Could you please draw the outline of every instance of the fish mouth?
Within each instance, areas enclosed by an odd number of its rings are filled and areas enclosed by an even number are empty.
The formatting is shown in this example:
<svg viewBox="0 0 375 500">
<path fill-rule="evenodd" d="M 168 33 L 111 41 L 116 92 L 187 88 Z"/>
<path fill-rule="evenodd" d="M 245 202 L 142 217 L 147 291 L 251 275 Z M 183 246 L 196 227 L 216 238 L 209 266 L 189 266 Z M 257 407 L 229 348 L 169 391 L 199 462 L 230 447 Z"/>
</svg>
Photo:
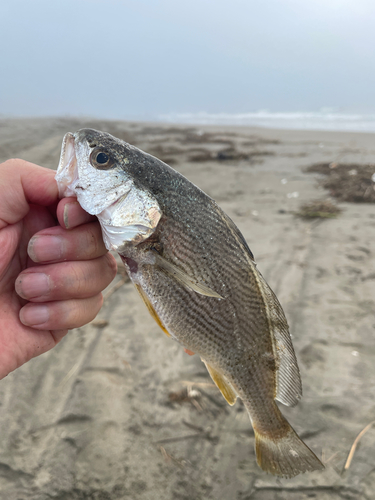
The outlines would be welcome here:
<svg viewBox="0 0 375 500">
<path fill-rule="evenodd" d="M 76 197 L 83 209 L 92 215 L 102 216 L 111 219 L 111 215 L 124 200 L 128 194 L 128 190 L 121 196 L 113 201 L 107 202 L 103 200 L 97 205 L 92 203 L 93 197 L 96 193 L 89 192 L 90 182 L 87 178 L 87 167 L 82 168 L 84 172 L 80 171 L 78 158 L 80 154 L 80 140 L 83 130 L 81 130 L 73 134 L 69 132 L 64 135 L 59 163 L 55 177 L 57 183 L 60 198 L 69 197 Z M 86 140 L 83 147 L 91 149 L 92 147 Z M 82 140 L 87 138 L 84 136 Z M 84 177 L 82 180 L 82 172 Z"/>
<path fill-rule="evenodd" d="M 76 193 L 73 187 L 74 183 L 78 180 L 78 173 L 77 160 L 75 148 L 75 135 L 69 132 L 64 135 L 59 164 L 55 178 L 58 184 L 59 196 L 60 198 L 67 197 L 76 197 Z"/>
</svg>

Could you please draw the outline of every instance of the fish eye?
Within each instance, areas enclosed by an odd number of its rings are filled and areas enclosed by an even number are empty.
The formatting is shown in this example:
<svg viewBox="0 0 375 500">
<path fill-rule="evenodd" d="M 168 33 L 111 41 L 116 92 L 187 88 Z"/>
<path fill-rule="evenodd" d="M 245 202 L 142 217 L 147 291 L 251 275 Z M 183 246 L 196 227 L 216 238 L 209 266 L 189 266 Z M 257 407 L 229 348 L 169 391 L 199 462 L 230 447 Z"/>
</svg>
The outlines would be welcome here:
<svg viewBox="0 0 375 500">
<path fill-rule="evenodd" d="M 109 157 L 104 153 L 98 153 L 96 157 L 96 163 L 101 164 L 105 164 L 109 161 Z"/>
<path fill-rule="evenodd" d="M 100 170 L 104 170 L 108 169 L 112 167 L 114 163 L 114 161 L 108 153 L 99 148 L 95 148 L 91 153 L 90 158 L 90 162 L 92 166 Z"/>
</svg>

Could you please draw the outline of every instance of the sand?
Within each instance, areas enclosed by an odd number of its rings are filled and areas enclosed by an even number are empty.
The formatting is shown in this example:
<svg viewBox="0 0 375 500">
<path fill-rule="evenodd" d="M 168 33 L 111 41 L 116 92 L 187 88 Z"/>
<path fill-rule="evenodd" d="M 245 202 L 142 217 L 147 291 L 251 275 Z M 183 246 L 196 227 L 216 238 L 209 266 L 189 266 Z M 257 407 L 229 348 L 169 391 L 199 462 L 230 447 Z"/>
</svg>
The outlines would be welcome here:
<svg viewBox="0 0 375 500">
<path fill-rule="evenodd" d="M 327 465 L 326 470 L 282 480 L 263 473 L 255 463 L 253 432 L 241 402 L 230 408 L 212 383 L 198 356 L 187 356 L 179 345 L 168 339 L 151 319 L 131 284 L 124 284 L 107 299 L 95 322 L 73 331 L 54 350 L 33 360 L 0 382 L 0 500 L 123 500 L 235 500 L 373 499 L 375 488 L 375 428 L 365 434 L 345 475 L 340 474 L 356 435 L 375 418 L 375 204 L 338 203 L 343 212 L 333 219 L 302 220 L 294 215 L 301 204 L 317 199 L 329 199 L 329 193 L 318 185 L 319 174 L 304 173 L 304 168 L 319 162 L 375 163 L 375 134 L 293 131 L 227 127 L 192 127 L 76 119 L 1 119 L 0 124 L 0 161 L 17 156 L 56 169 L 63 133 L 87 126 L 106 130 L 167 161 L 216 200 L 240 228 L 256 258 L 259 268 L 278 296 L 287 315 L 302 376 L 304 395 L 297 407 L 281 409 L 299 434 Z M 120 273 L 113 284 L 123 279 Z"/>
</svg>

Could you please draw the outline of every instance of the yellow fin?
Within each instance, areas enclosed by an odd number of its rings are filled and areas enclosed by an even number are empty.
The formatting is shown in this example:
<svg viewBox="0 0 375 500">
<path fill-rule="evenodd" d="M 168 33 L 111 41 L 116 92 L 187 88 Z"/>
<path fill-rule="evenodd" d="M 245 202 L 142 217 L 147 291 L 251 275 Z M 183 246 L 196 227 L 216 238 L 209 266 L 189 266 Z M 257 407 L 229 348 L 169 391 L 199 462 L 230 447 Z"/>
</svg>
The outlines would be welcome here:
<svg viewBox="0 0 375 500">
<path fill-rule="evenodd" d="M 202 359 L 205 364 L 208 371 L 212 379 L 228 403 L 229 405 L 233 406 L 236 401 L 237 395 L 232 387 L 222 374 L 221 374 L 215 369 L 207 363 Z"/>
<path fill-rule="evenodd" d="M 135 286 L 141 297 L 147 307 L 149 311 L 149 312 L 158 325 L 164 332 L 167 336 L 171 337 L 171 334 L 167 331 L 156 312 L 149 299 L 139 284 L 135 284 Z"/>
<path fill-rule="evenodd" d="M 314 453 L 298 436 L 286 421 L 288 427 L 283 436 L 274 436 L 260 433 L 254 427 L 255 437 L 255 443 L 257 462 L 260 467 L 265 471 L 278 476 L 289 478 L 308 471 L 323 470 L 325 466 Z"/>
</svg>

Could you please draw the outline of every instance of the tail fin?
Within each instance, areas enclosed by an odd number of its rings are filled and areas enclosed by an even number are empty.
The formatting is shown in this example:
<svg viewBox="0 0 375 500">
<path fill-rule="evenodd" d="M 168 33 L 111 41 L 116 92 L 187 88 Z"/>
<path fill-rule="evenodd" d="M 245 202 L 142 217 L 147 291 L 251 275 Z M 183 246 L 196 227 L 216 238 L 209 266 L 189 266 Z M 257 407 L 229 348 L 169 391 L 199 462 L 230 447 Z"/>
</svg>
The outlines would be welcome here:
<svg viewBox="0 0 375 500">
<path fill-rule="evenodd" d="M 266 435 L 258 433 L 255 428 L 255 446 L 258 465 L 265 471 L 280 476 L 290 478 L 308 471 L 321 470 L 325 468 L 321 462 L 316 456 L 298 436 L 290 425 L 289 430 L 283 437 L 274 440 Z"/>
</svg>

